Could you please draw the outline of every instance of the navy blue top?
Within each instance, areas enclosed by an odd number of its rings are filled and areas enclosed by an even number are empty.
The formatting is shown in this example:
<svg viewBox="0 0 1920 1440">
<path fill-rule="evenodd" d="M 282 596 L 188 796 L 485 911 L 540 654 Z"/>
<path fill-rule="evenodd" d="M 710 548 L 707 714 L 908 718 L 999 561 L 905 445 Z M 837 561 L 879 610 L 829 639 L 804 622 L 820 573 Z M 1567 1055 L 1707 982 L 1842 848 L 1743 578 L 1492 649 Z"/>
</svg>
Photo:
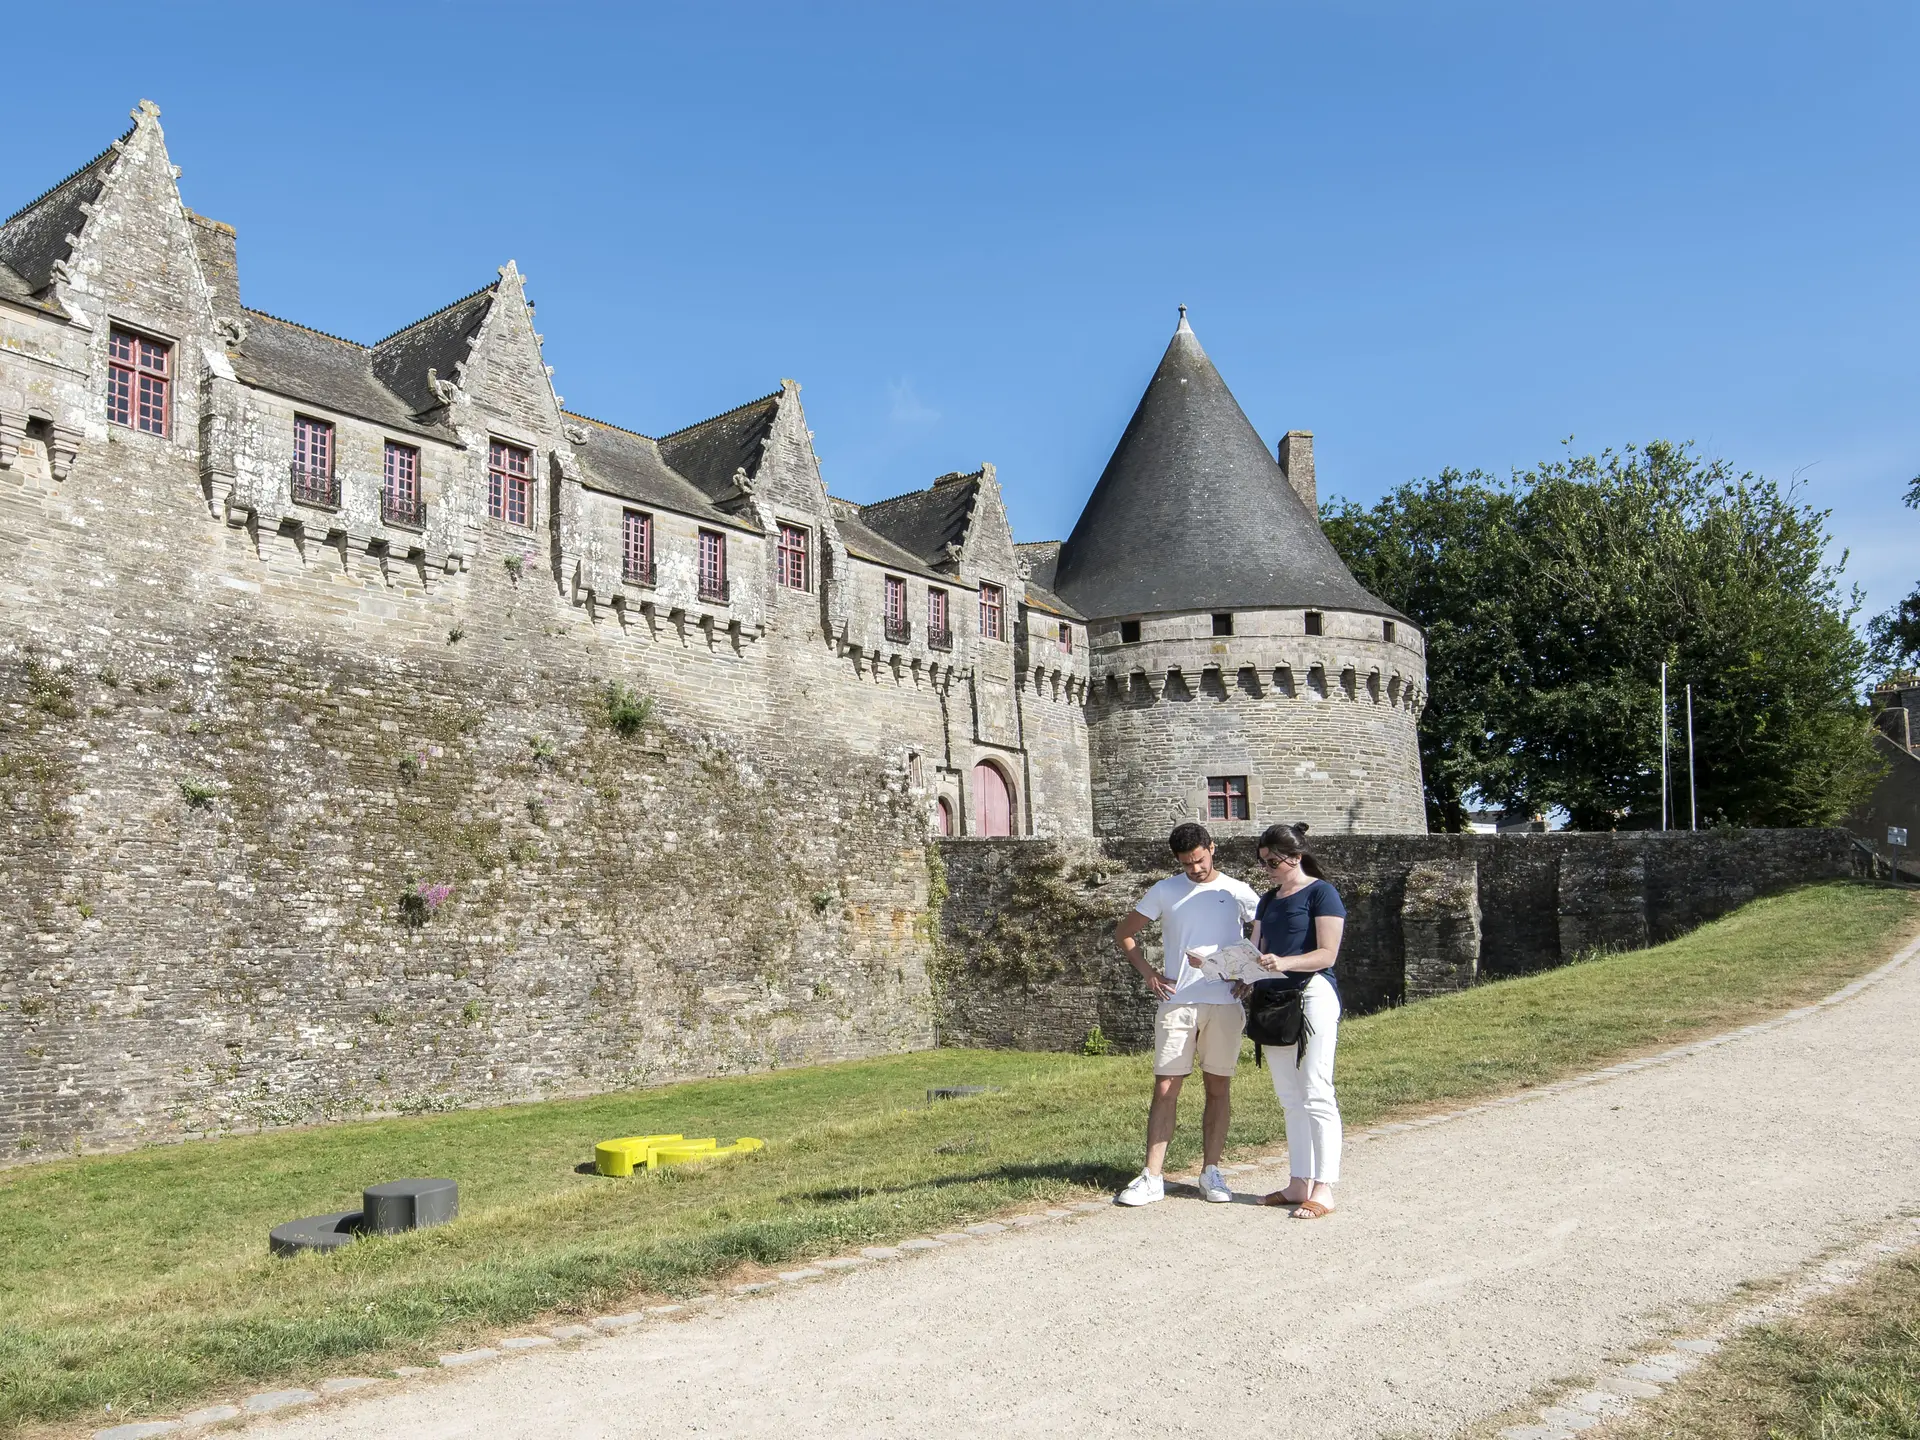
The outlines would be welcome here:
<svg viewBox="0 0 1920 1440">
<path fill-rule="evenodd" d="M 1334 886 L 1322 879 L 1316 879 L 1306 887 L 1284 896 L 1278 888 L 1268 891 L 1259 902 L 1255 915 L 1260 947 L 1263 953 L 1285 956 L 1302 955 L 1318 948 L 1316 920 L 1320 917 L 1346 917 L 1345 908 Z M 1316 972 L 1288 972 L 1261 983 L 1291 989 L 1303 988 L 1315 973 L 1323 975 L 1338 989 L 1334 966 Z"/>
</svg>

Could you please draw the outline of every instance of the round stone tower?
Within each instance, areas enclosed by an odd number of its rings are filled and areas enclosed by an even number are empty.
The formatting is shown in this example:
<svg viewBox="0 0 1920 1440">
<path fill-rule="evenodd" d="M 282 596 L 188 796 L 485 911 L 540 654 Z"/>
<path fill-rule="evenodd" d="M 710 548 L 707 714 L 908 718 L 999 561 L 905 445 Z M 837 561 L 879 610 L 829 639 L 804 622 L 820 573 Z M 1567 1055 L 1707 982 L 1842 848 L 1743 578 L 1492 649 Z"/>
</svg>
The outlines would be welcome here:
<svg viewBox="0 0 1920 1440">
<path fill-rule="evenodd" d="M 1310 434 L 1291 431 L 1271 455 L 1197 341 L 1182 308 L 1178 329 L 1050 575 L 1050 588 L 1089 619 L 1091 674 L 1087 707 L 1095 829 L 1102 834 L 1156 834 L 1185 819 L 1200 819 L 1220 834 L 1253 832 L 1276 820 L 1307 820 L 1315 833 L 1422 833 L 1426 828 L 1416 724 L 1425 696 L 1424 637 L 1412 623 L 1359 585 L 1319 528 Z"/>
</svg>

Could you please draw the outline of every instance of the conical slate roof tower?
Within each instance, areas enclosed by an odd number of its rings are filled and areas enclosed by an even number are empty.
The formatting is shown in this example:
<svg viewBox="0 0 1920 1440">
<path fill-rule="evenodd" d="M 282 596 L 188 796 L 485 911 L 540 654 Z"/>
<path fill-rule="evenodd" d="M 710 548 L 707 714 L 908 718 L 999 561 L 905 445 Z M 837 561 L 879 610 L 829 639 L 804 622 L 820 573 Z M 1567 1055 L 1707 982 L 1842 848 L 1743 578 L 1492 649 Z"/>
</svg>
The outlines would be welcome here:
<svg viewBox="0 0 1920 1440">
<path fill-rule="evenodd" d="M 1113 617 L 1181 610 L 1287 606 L 1343 609 L 1401 618 L 1357 583 L 1255 430 L 1196 338 L 1183 310 L 1178 327 L 1068 541 L 1062 546 L 1052 589 L 1088 617 Z"/>
<path fill-rule="evenodd" d="M 1069 538 L 1039 581 L 1088 618 L 1091 682 L 1086 709 L 1096 831 L 1103 834 L 1150 834 L 1191 818 L 1225 834 L 1254 832 L 1273 821 L 1308 821 L 1317 833 L 1408 832 L 1426 829 L 1415 722 L 1425 697 L 1424 638 L 1413 624 L 1359 584 L 1321 530 L 1314 508 L 1310 434 L 1288 432 L 1286 470 L 1263 443 L 1187 323 L 1184 307 L 1178 327 Z"/>
</svg>

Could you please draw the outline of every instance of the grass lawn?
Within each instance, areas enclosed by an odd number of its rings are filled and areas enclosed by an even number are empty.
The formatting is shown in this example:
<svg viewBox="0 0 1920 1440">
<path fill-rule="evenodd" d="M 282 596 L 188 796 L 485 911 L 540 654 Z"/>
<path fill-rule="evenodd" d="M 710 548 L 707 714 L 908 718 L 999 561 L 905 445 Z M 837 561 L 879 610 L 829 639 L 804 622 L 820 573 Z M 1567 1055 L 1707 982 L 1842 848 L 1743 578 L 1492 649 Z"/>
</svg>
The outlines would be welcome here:
<svg viewBox="0 0 1920 1440">
<path fill-rule="evenodd" d="M 1146 1059 L 950 1050 L 597 1097 L 209 1141 L 0 1171 L 0 1433 L 52 1421 L 150 1415 L 238 1386 L 411 1361 L 541 1314 L 597 1313 L 645 1294 L 689 1294 L 744 1266 L 771 1265 L 964 1224 L 1010 1208 L 1077 1198 L 1121 1184 L 1139 1167 L 1149 1071 Z M 1813 1000 L 1884 960 L 1920 923 L 1920 896 L 1839 882 L 1760 901 L 1683 939 L 1360 1019 L 1342 1028 L 1338 1083 L 1348 1123 L 1522 1087 Z M 363 1242 L 334 1255 L 270 1260 L 265 1232 L 282 1219 L 356 1206 L 364 1184 L 412 1175 L 450 1175 L 461 1184 L 462 1219 L 443 1229 Z M 597 1139 L 657 1131 L 765 1138 L 767 1150 L 746 1160 L 616 1181 L 575 1173 Z M 1245 1066 L 1236 1085 L 1233 1145 L 1269 1146 L 1283 1131 L 1265 1075 Z M 1190 1163 L 1197 1149 L 1199 1087 L 1192 1086 L 1172 1163 Z M 989 1084 L 999 1093 L 927 1107 L 929 1085 Z"/>
<path fill-rule="evenodd" d="M 1610 1440 L 1856 1440 L 1913 1440 L 1920 1435 L 1920 1258 L 1910 1254 L 1884 1264 L 1858 1284 L 1816 1302 L 1792 1322 L 1743 1332 L 1710 1361 L 1687 1375 L 1666 1395 L 1604 1431 Z"/>
</svg>

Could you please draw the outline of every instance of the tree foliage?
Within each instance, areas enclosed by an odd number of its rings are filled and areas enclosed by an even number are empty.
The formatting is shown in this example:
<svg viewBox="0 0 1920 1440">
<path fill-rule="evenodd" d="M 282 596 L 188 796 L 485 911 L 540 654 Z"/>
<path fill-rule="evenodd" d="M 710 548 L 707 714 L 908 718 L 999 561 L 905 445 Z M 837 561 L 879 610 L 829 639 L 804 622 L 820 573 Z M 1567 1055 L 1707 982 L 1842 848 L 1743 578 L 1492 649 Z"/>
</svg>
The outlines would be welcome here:
<svg viewBox="0 0 1920 1440">
<path fill-rule="evenodd" d="M 1920 585 L 1913 592 L 1892 609 L 1874 618 L 1869 625 L 1873 663 L 1884 673 L 1908 672 L 1920 667 Z M 1911 508 L 1920 509 L 1920 476 L 1910 483 L 1905 502 Z"/>
<path fill-rule="evenodd" d="M 1879 774 L 1859 693 L 1866 649 L 1849 624 L 1851 597 L 1841 592 L 1840 565 L 1828 563 L 1827 513 L 1802 505 L 1792 491 L 1662 441 L 1644 447 L 1549 462 L 1504 481 L 1454 472 L 1402 486 L 1375 506 L 1329 505 L 1327 532 L 1364 584 L 1421 624 L 1428 636 L 1429 704 L 1420 726 L 1430 825 L 1462 829 L 1468 796 L 1538 810 L 1562 807 L 1580 829 L 1659 824 L 1659 663 L 1669 662 L 1678 823 L 1686 823 L 1683 685 L 1692 683 L 1700 821 L 1790 826 L 1830 822 L 1850 811 Z"/>
</svg>

